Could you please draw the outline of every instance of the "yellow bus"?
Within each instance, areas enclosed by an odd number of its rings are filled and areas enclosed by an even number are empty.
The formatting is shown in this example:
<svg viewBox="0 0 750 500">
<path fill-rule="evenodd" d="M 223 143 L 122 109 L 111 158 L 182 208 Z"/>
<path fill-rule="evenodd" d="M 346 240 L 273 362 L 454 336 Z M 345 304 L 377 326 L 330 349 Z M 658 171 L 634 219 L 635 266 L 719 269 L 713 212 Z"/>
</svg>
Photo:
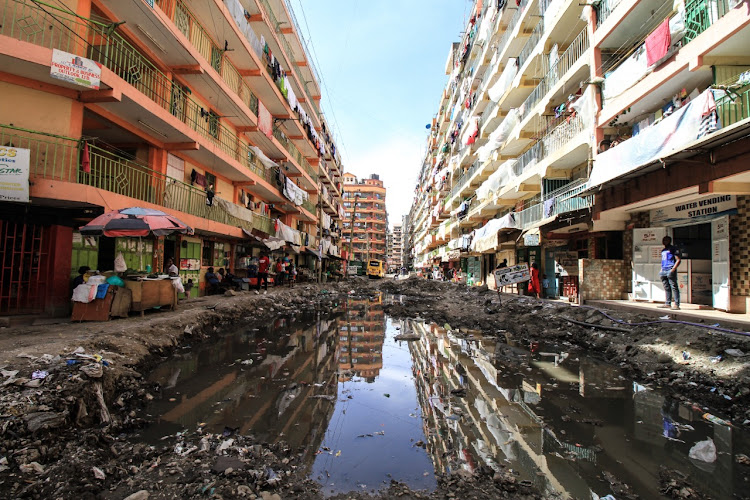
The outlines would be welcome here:
<svg viewBox="0 0 750 500">
<path fill-rule="evenodd" d="M 379 260 L 369 260 L 367 268 L 367 273 L 368 277 L 373 278 L 381 278 L 385 277 L 385 265 L 383 261 Z"/>
</svg>

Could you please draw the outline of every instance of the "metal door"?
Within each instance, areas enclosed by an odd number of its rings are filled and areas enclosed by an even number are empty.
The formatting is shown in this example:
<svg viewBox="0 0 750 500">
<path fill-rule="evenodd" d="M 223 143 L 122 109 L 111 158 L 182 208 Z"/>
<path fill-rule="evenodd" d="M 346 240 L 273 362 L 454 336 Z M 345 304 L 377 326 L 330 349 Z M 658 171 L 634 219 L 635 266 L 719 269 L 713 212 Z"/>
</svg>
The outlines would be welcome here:
<svg viewBox="0 0 750 500">
<path fill-rule="evenodd" d="M 728 215 L 711 221 L 712 235 L 712 282 L 713 306 L 718 309 L 728 310 L 730 301 L 730 288 L 729 273 L 730 269 L 729 254 L 729 220 Z"/>
<path fill-rule="evenodd" d="M 558 297 L 557 285 L 556 266 L 555 251 L 552 249 L 545 250 L 544 274 L 546 275 L 549 286 L 544 291 L 547 297 L 554 298 Z"/>
<path fill-rule="evenodd" d="M 661 251 L 663 247 L 662 242 L 663 237 L 667 235 L 667 228 L 660 227 L 656 228 L 639 228 L 633 229 L 633 237 L 632 290 L 633 298 L 637 300 L 660 301 L 665 301 L 665 292 L 659 276 L 661 265 Z"/>
<path fill-rule="evenodd" d="M 44 309 L 50 274 L 50 228 L 45 226 L 0 220 L 0 241 L 3 245 L 0 254 L 0 314 L 41 313 Z"/>
</svg>

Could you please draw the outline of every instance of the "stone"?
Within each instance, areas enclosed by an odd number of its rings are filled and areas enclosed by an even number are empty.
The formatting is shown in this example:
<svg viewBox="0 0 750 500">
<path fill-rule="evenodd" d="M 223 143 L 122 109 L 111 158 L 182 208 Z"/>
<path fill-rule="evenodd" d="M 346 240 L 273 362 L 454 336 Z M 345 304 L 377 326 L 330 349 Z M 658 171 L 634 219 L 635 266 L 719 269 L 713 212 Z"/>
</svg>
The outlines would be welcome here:
<svg viewBox="0 0 750 500">
<path fill-rule="evenodd" d="M 224 296 L 229 297 L 236 296 L 237 294 L 238 293 L 233 290 L 227 290 L 224 294 Z"/>
<path fill-rule="evenodd" d="M 658 363 L 669 363 L 673 361 L 672 357 L 665 353 L 660 353 L 657 358 Z"/>
<path fill-rule="evenodd" d="M 124 500 L 147 500 L 149 497 L 149 492 L 145 490 L 141 490 L 139 491 L 134 493 L 124 498 Z"/>
<path fill-rule="evenodd" d="M 47 412 L 33 412 L 25 415 L 24 419 L 30 432 L 35 432 L 42 429 L 54 429 L 62 426 L 66 420 L 67 414 L 63 413 Z"/>
</svg>

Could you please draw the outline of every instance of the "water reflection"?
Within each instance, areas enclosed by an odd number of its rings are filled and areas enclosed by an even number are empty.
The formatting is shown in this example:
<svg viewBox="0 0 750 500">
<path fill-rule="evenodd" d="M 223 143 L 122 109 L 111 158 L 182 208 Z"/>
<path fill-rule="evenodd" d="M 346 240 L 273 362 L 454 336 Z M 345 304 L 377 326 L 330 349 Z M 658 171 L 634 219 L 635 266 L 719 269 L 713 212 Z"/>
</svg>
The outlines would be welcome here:
<svg viewBox="0 0 750 500">
<path fill-rule="evenodd" d="M 709 423 L 701 417 L 703 412 L 624 379 L 616 367 L 588 359 L 573 359 L 566 353 L 536 345 L 518 346 L 508 336 L 503 343 L 477 333 L 468 339 L 434 325 L 409 321 L 408 327 L 421 334 L 421 340 L 410 344 L 415 365 L 420 403 L 423 409 L 429 451 L 437 470 L 448 472 L 460 468 L 472 470 L 482 463 L 499 470 L 499 463 L 513 468 L 522 480 L 530 481 L 546 495 L 559 495 L 570 498 L 591 498 L 592 492 L 602 496 L 611 493 L 616 497 L 633 493 L 651 498 L 659 495 L 659 467 L 663 465 L 689 475 L 691 482 L 715 498 L 731 498 L 734 492 L 745 491 L 732 456 L 736 453 L 748 453 L 747 435 L 726 426 Z M 719 459 L 713 465 L 688 459 L 689 448 L 708 437 L 713 438 L 719 452 Z"/>
</svg>

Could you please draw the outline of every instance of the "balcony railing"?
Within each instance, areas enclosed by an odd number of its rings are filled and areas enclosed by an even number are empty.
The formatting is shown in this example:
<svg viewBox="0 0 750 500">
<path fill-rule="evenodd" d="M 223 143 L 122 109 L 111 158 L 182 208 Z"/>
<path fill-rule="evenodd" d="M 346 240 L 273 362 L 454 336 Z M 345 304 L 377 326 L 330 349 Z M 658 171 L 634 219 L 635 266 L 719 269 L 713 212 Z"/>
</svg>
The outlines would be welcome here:
<svg viewBox="0 0 750 500">
<path fill-rule="evenodd" d="M 572 182 L 556 190 L 546 194 L 542 197 L 538 196 L 531 200 L 532 205 L 518 213 L 518 218 L 521 229 L 526 229 L 545 218 L 578 210 L 592 207 L 594 198 L 593 195 L 582 197 L 578 195 L 585 190 L 587 186 L 587 181 L 583 179 Z M 546 214 L 544 206 L 547 206 Z"/>
<path fill-rule="evenodd" d="M 84 172 L 80 165 L 82 142 L 72 138 L 22 129 L 6 125 L 0 125 L 0 143 L 30 150 L 30 177 L 43 178 L 91 186 L 138 200 L 232 226 L 250 230 L 254 228 L 273 235 L 273 223 L 270 218 L 253 213 L 251 222 L 231 215 L 215 200 L 212 206 L 206 205 L 206 192 L 193 186 L 155 171 L 135 160 L 124 157 L 93 145 L 89 145 L 90 172 Z"/>
<path fill-rule="evenodd" d="M 589 48 L 588 28 L 585 28 L 579 34 L 566 50 L 561 54 L 557 62 L 549 70 L 537 86 L 527 98 L 521 107 L 521 112 L 520 119 L 523 120 L 551 89 L 573 66 L 583 55 Z"/>
<path fill-rule="evenodd" d="M 519 157 L 513 165 L 513 173 L 517 176 L 522 175 L 525 171 L 544 159 L 562 148 L 586 128 L 582 116 L 578 115 L 569 122 L 565 120 L 548 132 L 533 145 L 532 147 Z"/>
<path fill-rule="evenodd" d="M 601 26 L 604 22 L 611 14 L 615 9 L 623 0 L 601 0 L 598 6 L 596 6 L 597 22 L 597 27 Z"/>
<path fill-rule="evenodd" d="M 454 186 L 451 190 L 448 198 L 452 198 L 460 192 L 470 180 L 471 178 L 482 165 L 483 163 L 479 161 L 475 161 L 472 165 L 457 181 Z"/>
<path fill-rule="evenodd" d="M 542 16 L 539 22 L 526 42 L 517 59 L 517 65 L 521 69 L 536 47 L 544 32 L 544 19 Z"/>
</svg>

